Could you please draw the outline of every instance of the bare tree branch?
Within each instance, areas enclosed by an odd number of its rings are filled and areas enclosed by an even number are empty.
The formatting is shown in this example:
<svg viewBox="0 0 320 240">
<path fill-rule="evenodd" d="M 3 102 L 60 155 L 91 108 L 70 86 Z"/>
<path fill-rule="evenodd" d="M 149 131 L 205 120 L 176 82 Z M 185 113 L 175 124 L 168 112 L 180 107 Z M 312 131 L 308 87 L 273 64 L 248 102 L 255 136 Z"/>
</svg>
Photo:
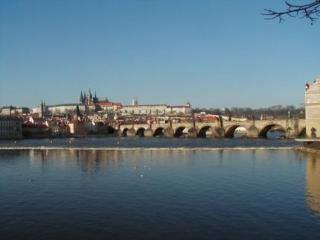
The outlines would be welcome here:
<svg viewBox="0 0 320 240">
<path fill-rule="evenodd" d="M 277 11 L 269 9 L 264 9 L 264 11 L 262 15 L 266 16 L 265 19 L 278 19 L 280 23 L 281 22 L 284 21 L 284 17 L 288 16 L 289 17 L 298 17 L 305 18 L 310 20 L 312 25 L 315 22 L 320 15 L 320 0 L 313 0 L 312 2 L 304 4 L 293 4 L 287 1 L 285 1 L 286 7 L 286 9 L 282 11 Z"/>
</svg>

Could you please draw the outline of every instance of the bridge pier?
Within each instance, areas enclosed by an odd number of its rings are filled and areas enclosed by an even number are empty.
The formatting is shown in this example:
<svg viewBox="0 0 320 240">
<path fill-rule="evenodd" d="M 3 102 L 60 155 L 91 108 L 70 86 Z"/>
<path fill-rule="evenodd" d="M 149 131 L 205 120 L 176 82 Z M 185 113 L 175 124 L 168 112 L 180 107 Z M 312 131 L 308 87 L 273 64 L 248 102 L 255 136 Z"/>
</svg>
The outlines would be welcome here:
<svg viewBox="0 0 320 240">
<path fill-rule="evenodd" d="M 288 127 L 286 131 L 286 138 L 293 139 L 297 137 L 298 137 L 299 133 L 299 132 L 294 129 L 293 129 L 289 127 Z"/>
<path fill-rule="evenodd" d="M 144 137 L 153 137 L 153 132 L 151 128 L 149 128 L 145 130 L 144 133 Z"/>
<path fill-rule="evenodd" d="M 254 125 L 250 126 L 247 130 L 247 138 L 258 138 L 259 136 L 259 130 Z"/>
<path fill-rule="evenodd" d="M 194 128 L 190 128 L 188 131 L 188 137 L 192 138 L 196 138 L 198 136 L 198 132 L 196 128 L 192 127 Z"/>
<path fill-rule="evenodd" d="M 131 137 L 132 137 L 136 136 L 136 132 L 134 128 L 131 128 L 126 131 L 126 136 Z"/>
<path fill-rule="evenodd" d="M 221 127 L 214 127 L 216 128 L 212 128 L 212 138 L 223 138 L 225 134 L 225 130 Z"/>
<path fill-rule="evenodd" d="M 172 127 L 167 127 L 169 128 L 164 129 L 164 136 L 170 138 L 172 138 L 174 135 L 174 131 Z"/>
</svg>

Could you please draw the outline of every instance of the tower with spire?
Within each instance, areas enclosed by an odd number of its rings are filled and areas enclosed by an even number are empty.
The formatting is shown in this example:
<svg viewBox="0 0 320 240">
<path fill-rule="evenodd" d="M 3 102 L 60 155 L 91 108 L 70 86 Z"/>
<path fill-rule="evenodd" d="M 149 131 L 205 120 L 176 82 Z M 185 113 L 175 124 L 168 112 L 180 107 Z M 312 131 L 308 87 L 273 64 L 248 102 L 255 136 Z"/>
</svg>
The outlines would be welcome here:
<svg viewBox="0 0 320 240">
<path fill-rule="evenodd" d="M 92 105 L 98 102 L 98 99 L 96 95 L 96 91 L 94 96 L 93 96 L 90 88 L 87 92 L 85 91 L 81 91 L 79 101 L 80 99 L 80 103 L 81 103 L 88 106 L 91 105 Z"/>
<path fill-rule="evenodd" d="M 84 102 L 84 98 L 82 90 L 80 94 L 80 100 L 79 98 L 80 102 L 81 103 L 83 104 Z"/>
<path fill-rule="evenodd" d="M 93 103 L 97 103 L 98 101 L 97 94 L 96 96 L 96 92 L 95 90 L 95 94 L 93 98 Z"/>
<path fill-rule="evenodd" d="M 88 91 L 89 102 L 92 102 L 92 95 L 90 87 Z"/>
</svg>

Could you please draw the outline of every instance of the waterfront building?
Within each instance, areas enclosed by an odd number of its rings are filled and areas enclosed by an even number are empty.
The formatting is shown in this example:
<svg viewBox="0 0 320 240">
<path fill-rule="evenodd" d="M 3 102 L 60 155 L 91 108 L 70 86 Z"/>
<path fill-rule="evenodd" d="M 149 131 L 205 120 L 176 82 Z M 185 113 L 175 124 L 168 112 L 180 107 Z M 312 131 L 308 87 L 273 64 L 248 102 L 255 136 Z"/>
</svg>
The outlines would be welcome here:
<svg viewBox="0 0 320 240">
<path fill-rule="evenodd" d="M 20 119 L 11 117 L 0 117 L 0 139 L 18 139 L 22 138 L 22 122 Z"/>
<path fill-rule="evenodd" d="M 7 106 L 0 108 L 0 116 L 10 116 L 25 115 L 30 113 L 30 109 L 26 107 L 20 107 L 10 106 Z"/>
<path fill-rule="evenodd" d="M 124 105 L 119 111 L 123 116 L 130 115 L 151 115 L 155 116 L 164 115 L 188 115 L 192 113 L 191 105 L 189 104 L 177 106 L 172 106 L 165 104 L 147 104 L 143 105 L 133 104 L 131 105 Z"/>
<path fill-rule="evenodd" d="M 78 119 L 74 119 L 72 122 L 68 123 L 67 127 L 67 131 L 70 136 L 85 136 L 86 134 L 85 126 L 85 122 L 79 121 Z"/>
<path fill-rule="evenodd" d="M 320 136 L 320 76 L 319 76 L 311 83 L 306 83 L 305 88 L 305 111 L 306 129 L 306 133 L 307 137 L 312 138 L 319 138 Z"/>
</svg>

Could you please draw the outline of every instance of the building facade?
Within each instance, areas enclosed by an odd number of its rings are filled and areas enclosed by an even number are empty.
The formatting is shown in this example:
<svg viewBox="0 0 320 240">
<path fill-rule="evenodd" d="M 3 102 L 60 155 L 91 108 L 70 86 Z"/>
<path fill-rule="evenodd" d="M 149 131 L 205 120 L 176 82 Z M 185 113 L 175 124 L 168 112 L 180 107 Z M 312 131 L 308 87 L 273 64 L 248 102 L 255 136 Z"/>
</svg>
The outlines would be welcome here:
<svg viewBox="0 0 320 240">
<path fill-rule="evenodd" d="M 33 114 L 37 114 L 41 117 L 44 117 L 41 115 L 46 114 L 48 114 L 54 116 L 64 115 L 68 113 L 76 113 L 78 108 L 81 113 L 85 112 L 88 107 L 84 106 L 86 105 L 75 103 L 71 103 L 69 104 L 63 104 L 51 105 L 39 106 L 33 109 Z M 94 110 L 94 105 L 93 107 L 89 108 L 89 110 Z"/>
<path fill-rule="evenodd" d="M 120 103 L 116 103 L 108 101 L 100 101 L 96 103 L 96 106 L 98 106 L 98 110 L 99 109 L 106 112 L 112 112 L 112 111 L 114 112 L 122 108 L 122 104 Z"/>
<path fill-rule="evenodd" d="M 21 120 L 17 118 L 5 117 L 0 117 L 0 139 L 18 139 L 22 138 L 22 122 Z"/>
<path fill-rule="evenodd" d="M 30 113 L 30 109 L 26 107 L 20 107 L 10 106 L 6 106 L 8 107 L 4 107 L 0 108 L 0 116 L 13 116 L 22 115 L 26 115 Z"/>
<path fill-rule="evenodd" d="M 81 113 L 85 112 L 86 108 L 86 106 L 81 104 L 74 104 L 70 103 L 72 104 L 65 104 L 55 105 L 51 105 L 46 107 L 46 111 L 52 114 L 53 116 L 62 114 L 63 115 L 69 113 L 76 113 L 77 109 L 78 108 Z M 91 109 L 89 110 L 95 110 L 93 109 L 95 108 Z"/>
<path fill-rule="evenodd" d="M 319 76 L 311 83 L 306 83 L 305 88 L 305 109 L 306 129 L 306 133 L 307 137 L 312 138 L 319 138 L 320 136 L 320 76 Z"/>
<path fill-rule="evenodd" d="M 188 115 L 192 113 L 191 105 L 189 104 L 178 106 L 172 106 L 164 104 L 155 104 L 143 105 L 133 104 L 131 105 L 125 105 L 120 108 L 119 111 L 123 116 L 130 115 L 150 115 L 154 116 L 165 115 L 180 115 L 178 114 L 184 115 Z"/>
</svg>

